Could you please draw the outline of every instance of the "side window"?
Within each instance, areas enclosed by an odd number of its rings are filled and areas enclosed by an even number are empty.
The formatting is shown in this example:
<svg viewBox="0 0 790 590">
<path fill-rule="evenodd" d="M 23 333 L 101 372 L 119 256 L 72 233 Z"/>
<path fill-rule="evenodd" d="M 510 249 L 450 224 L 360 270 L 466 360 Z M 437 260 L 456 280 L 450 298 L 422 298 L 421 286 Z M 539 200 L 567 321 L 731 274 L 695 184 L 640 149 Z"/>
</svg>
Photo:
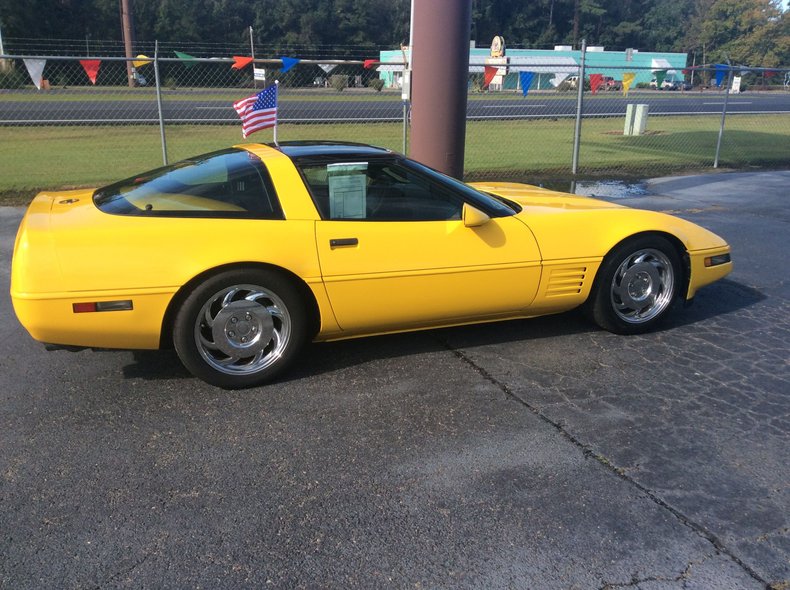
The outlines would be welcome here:
<svg viewBox="0 0 790 590">
<path fill-rule="evenodd" d="M 228 217 L 282 219 L 283 215 L 267 170 L 258 157 L 243 150 L 226 150 L 156 170 L 99 190 L 94 195 L 95 204 L 104 212 L 119 214 L 179 217 Z"/>
<path fill-rule="evenodd" d="M 463 201 L 449 189 L 418 173 L 404 167 L 394 160 L 371 160 L 367 161 L 316 163 L 304 164 L 300 167 L 304 178 L 324 219 L 364 220 L 373 221 L 431 221 L 461 219 Z"/>
</svg>

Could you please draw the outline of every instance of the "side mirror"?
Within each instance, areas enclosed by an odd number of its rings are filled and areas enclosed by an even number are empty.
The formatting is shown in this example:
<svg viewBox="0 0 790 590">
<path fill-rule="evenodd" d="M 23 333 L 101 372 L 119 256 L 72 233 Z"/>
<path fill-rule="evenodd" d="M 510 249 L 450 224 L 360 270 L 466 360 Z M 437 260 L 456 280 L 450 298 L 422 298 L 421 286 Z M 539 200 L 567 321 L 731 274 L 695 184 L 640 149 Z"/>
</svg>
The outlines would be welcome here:
<svg viewBox="0 0 790 590">
<path fill-rule="evenodd" d="M 464 204 L 462 212 L 462 217 L 465 227 L 477 227 L 485 224 L 491 219 L 488 215 L 476 208 L 468 204 Z"/>
</svg>

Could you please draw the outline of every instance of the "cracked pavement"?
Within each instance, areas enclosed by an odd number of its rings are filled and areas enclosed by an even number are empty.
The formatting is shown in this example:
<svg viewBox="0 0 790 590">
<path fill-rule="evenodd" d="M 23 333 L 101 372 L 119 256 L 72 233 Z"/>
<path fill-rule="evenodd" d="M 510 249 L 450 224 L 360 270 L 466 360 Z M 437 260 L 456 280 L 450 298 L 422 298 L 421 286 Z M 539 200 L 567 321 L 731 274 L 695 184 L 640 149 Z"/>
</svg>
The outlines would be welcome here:
<svg viewBox="0 0 790 590">
<path fill-rule="evenodd" d="M 614 336 L 595 328 L 575 314 L 311 346 L 301 367 L 273 386 L 227 393 L 191 378 L 172 352 L 45 352 L 15 321 L 7 295 L 0 302 L 0 550 L 0 588 L 245 587 L 354 587 L 604 589 L 785 589 L 790 587 L 790 303 L 783 257 L 790 244 L 790 171 L 661 178 L 648 183 L 649 195 L 617 200 L 635 206 L 672 212 L 718 232 L 733 245 L 734 273 L 700 292 L 692 308 L 679 308 L 659 332 L 633 337 Z M 11 247 L 21 209 L 0 209 L 0 286 L 7 294 Z"/>
</svg>

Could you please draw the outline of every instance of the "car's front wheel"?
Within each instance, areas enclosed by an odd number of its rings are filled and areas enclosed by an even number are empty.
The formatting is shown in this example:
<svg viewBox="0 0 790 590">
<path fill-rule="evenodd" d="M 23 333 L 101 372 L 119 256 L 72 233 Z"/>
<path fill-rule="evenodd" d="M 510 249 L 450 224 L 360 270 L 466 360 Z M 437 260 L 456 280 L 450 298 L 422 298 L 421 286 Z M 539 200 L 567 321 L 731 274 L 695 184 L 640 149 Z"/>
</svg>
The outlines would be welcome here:
<svg viewBox="0 0 790 590">
<path fill-rule="evenodd" d="M 658 324 L 671 308 L 678 292 L 680 280 L 680 265 L 678 253 L 669 241 L 659 236 L 644 236 L 629 240 L 617 247 L 605 257 L 586 305 L 586 311 L 593 321 L 606 330 L 621 334 L 634 334 L 648 331 Z"/>
<path fill-rule="evenodd" d="M 307 340 L 308 321 L 303 300 L 293 283 L 285 277 L 273 271 L 237 269 L 216 275 L 198 286 L 187 297 L 177 313 L 173 333 L 174 345 L 181 361 L 190 372 L 208 383 L 228 389 L 235 389 L 259 385 L 272 379 L 291 363 Z"/>
</svg>

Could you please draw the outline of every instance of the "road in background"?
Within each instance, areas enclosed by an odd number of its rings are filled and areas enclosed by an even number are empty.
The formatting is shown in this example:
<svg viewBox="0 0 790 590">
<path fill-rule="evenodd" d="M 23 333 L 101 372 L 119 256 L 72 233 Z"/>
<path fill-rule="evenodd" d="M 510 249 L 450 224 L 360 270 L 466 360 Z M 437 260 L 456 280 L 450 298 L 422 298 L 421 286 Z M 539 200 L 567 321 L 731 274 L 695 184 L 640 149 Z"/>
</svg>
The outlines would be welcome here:
<svg viewBox="0 0 790 590">
<path fill-rule="evenodd" d="M 69 100 L 58 101 L 50 99 L 37 101 L 33 95 L 29 101 L 4 100 L 0 93 L 0 125 L 7 124 L 131 123 L 159 123 L 157 107 L 153 94 L 148 100 L 114 99 L 101 100 L 94 97 L 80 102 L 78 93 L 68 94 Z M 402 121 L 403 105 L 398 95 L 371 95 L 375 100 L 355 99 L 353 93 L 326 95 L 320 100 L 301 100 L 297 90 L 292 96 L 282 93 L 278 115 L 281 122 L 349 122 Z M 623 116 L 629 103 L 648 104 L 650 114 L 701 115 L 721 115 L 725 95 L 717 92 L 654 92 L 634 92 L 626 99 L 619 93 L 611 92 L 587 97 L 584 104 L 585 116 Z M 494 95 L 490 98 L 472 98 L 468 101 L 467 112 L 470 119 L 518 119 L 570 117 L 575 115 L 576 99 L 569 94 L 560 98 L 555 94 L 532 93 L 525 99 L 507 99 L 513 95 Z M 238 123 L 238 117 L 225 90 L 223 98 L 212 99 L 209 92 L 196 93 L 174 91 L 165 93 L 163 100 L 164 117 L 167 123 L 223 122 Z M 790 113 L 790 93 L 779 92 L 763 93 L 754 92 L 729 96 L 727 113 L 750 114 Z M 241 90 L 239 99 L 250 91 Z"/>
</svg>

